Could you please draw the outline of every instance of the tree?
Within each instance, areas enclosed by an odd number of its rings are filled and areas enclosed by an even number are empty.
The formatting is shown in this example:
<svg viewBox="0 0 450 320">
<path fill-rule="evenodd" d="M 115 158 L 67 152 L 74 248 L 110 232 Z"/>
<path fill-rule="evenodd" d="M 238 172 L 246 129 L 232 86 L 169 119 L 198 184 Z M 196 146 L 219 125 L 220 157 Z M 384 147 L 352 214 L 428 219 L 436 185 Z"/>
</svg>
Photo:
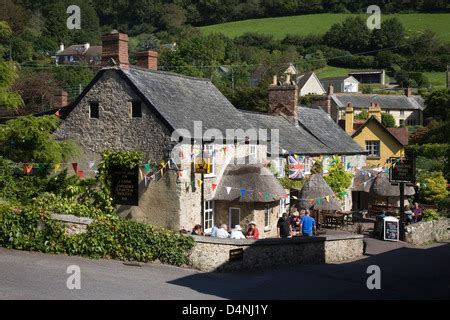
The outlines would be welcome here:
<svg viewBox="0 0 450 320">
<path fill-rule="evenodd" d="M 395 119 L 391 114 L 387 113 L 382 113 L 381 115 L 382 121 L 381 121 L 383 125 L 387 128 L 394 128 L 396 126 L 395 123 Z"/>
<path fill-rule="evenodd" d="M 19 117 L 15 119 L 7 121 L 7 123 L 0 126 L 0 154 L 13 161 L 21 163 L 29 162 L 34 163 L 59 163 L 64 160 L 75 154 L 77 149 L 73 141 L 57 141 L 52 134 L 60 125 L 61 120 L 55 116 L 51 116 L 45 116 L 37 117 L 31 116 Z"/>
<path fill-rule="evenodd" d="M 16 92 L 11 91 L 11 88 L 18 76 L 17 71 L 17 66 L 15 62 L 11 61 L 6 61 L 2 58 L 7 50 L 7 41 L 11 38 L 12 32 L 8 24 L 4 21 L 0 21 L 0 107 L 4 107 L 11 110 L 16 110 L 23 106 L 23 101 L 20 95 Z"/>
<path fill-rule="evenodd" d="M 393 48 L 401 45 L 405 43 L 405 30 L 401 22 L 396 18 L 391 18 L 381 22 L 381 29 L 374 29 L 371 35 L 371 45 L 373 49 Z"/>
<path fill-rule="evenodd" d="M 328 168 L 328 175 L 324 176 L 325 180 L 339 199 L 343 199 L 345 194 L 352 183 L 352 179 L 353 175 L 345 170 L 344 164 L 342 164 L 338 156 L 334 156 L 330 166 Z"/>
<path fill-rule="evenodd" d="M 355 115 L 354 119 L 355 118 L 357 120 L 367 120 L 369 117 L 369 115 L 366 109 L 365 111 L 363 108 L 359 114 Z"/>
<path fill-rule="evenodd" d="M 422 191 L 422 195 L 424 199 L 427 203 L 436 204 L 444 200 L 448 197 L 447 185 L 447 181 L 444 177 L 442 172 L 438 172 L 429 177 L 424 180 L 424 188 Z"/>
<path fill-rule="evenodd" d="M 371 35 L 371 31 L 367 28 L 366 21 L 362 17 L 356 16 L 358 17 L 350 17 L 345 20 L 342 23 L 334 24 L 330 29 L 324 36 L 324 42 L 331 46 L 348 50 L 353 53 L 363 52 L 369 48 L 370 41 Z"/>
<path fill-rule="evenodd" d="M 445 121 L 450 120 L 450 90 L 446 89 L 439 90 L 435 90 L 425 98 L 425 102 L 426 108 L 424 111 L 424 118 L 432 117 L 434 119 L 439 119 Z"/>
</svg>

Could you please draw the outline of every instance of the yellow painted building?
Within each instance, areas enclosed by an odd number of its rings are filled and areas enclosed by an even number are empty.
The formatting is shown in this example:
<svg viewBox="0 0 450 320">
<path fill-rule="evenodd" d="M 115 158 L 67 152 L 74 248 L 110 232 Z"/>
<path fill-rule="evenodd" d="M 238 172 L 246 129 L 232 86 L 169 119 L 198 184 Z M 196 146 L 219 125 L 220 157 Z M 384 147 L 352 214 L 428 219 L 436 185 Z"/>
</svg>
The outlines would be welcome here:
<svg viewBox="0 0 450 320">
<path fill-rule="evenodd" d="M 366 164 L 371 167 L 377 167 L 384 166 L 387 160 L 391 157 L 397 157 L 403 155 L 405 147 L 408 143 L 408 132 L 406 128 L 386 128 L 381 122 L 381 109 L 376 103 L 369 108 L 369 119 L 362 124 L 355 128 L 353 108 L 350 103 L 345 110 L 345 131 L 363 148 L 368 152 L 366 160 Z"/>
</svg>

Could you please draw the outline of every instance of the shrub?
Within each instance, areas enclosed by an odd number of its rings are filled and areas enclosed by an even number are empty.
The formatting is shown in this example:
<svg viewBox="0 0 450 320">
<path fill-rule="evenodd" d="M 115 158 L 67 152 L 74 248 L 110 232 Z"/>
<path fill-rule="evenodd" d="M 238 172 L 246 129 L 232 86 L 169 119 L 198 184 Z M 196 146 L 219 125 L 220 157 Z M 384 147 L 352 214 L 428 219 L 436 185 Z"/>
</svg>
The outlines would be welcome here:
<svg viewBox="0 0 450 320">
<path fill-rule="evenodd" d="M 424 188 L 422 192 L 423 197 L 427 203 L 436 204 L 444 200 L 448 197 L 447 185 L 447 181 L 444 177 L 442 172 L 437 172 L 432 175 L 424 180 Z"/>
<path fill-rule="evenodd" d="M 423 215 L 423 220 L 425 221 L 429 221 L 438 220 L 439 216 L 436 210 L 432 209 L 425 209 Z"/>
</svg>

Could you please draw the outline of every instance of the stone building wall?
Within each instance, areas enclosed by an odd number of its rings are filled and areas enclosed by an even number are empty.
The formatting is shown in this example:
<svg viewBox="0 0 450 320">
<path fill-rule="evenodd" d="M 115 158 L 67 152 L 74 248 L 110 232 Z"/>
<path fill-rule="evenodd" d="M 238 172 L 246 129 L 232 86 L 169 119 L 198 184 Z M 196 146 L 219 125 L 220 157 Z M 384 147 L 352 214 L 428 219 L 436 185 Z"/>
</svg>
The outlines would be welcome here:
<svg viewBox="0 0 450 320">
<path fill-rule="evenodd" d="M 301 238 L 279 239 L 245 240 L 221 239 L 215 238 L 194 236 L 196 243 L 191 253 L 190 258 L 192 266 L 197 269 L 204 271 L 223 271 L 227 272 L 234 271 L 250 271 L 260 269 L 274 269 L 285 266 L 295 266 L 307 264 L 332 263 L 340 262 L 357 258 L 363 256 L 363 236 L 359 235 L 334 235 L 336 236 Z M 243 255 L 241 260 L 230 261 L 230 250 L 243 249 Z"/>
</svg>

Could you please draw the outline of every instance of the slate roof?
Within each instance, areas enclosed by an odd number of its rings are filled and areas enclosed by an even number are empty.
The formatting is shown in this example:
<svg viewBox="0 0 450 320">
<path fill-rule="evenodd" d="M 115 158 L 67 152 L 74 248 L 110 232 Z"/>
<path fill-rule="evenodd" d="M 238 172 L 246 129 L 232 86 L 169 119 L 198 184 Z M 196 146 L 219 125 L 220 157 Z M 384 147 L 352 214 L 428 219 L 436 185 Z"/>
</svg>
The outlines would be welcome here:
<svg viewBox="0 0 450 320">
<path fill-rule="evenodd" d="M 306 83 L 310 78 L 313 74 L 313 72 L 306 72 L 308 73 L 300 74 L 297 78 L 297 85 L 299 89 L 302 89 Z"/>
<path fill-rule="evenodd" d="M 405 95 L 389 95 L 367 94 L 335 94 L 331 97 L 340 108 L 344 108 L 350 101 L 354 108 L 368 108 L 372 102 L 374 103 L 378 103 L 381 109 L 390 109 L 397 110 L 401 109 L 406 110 L 424 110 L 425 108 L 424 102 L 422 97 L 418 96 L 414 96 L 408 97 Z"/>
<path fill-rule="evenodd" d="M 332 154 L 361 154 L 365 153 L 359 145 L 335 122 L 331 118 L 326 112 L 319 108 L 315 107 L 304 107 L 300 106 L 298 114 L 299 118 L 299 125 L 324 144 L 330 149 Z"/>
<path fill-rule="evenodd" d="M 202 121 L 203 130 L 218 128 L 225 134 L 225 129 L 241 129 L 246 130 L 252 127 L 228 100 L 212 83 L 209 79 L 196 78 L 173 73 L 149 70 L 130 66 L 129 70 L 123 72 L 174 129 L 193 129 L 193 121 Z"/>
<path fill-rule="evenodd" d="M 331 150 L 323 143 L 309 133 L 302 127 L 296 127 L 294 123 L 285 118 L 284 116 L 246 111 L 240 111 L 244 116 L 254 127 L 268 130 L 268 136 L 272 141 L 272 136 L 270 136 L 270 129 L 279 129 L 279 139 L 280 155 L 282 148 L 290 152 L 294 153 L 314 155 L 327 154 L 332 154 Z"/>
<path fill-rule="evenodd" d="M 385 71 L 382 69 L 369 69 L 365 70 L 352 70 L 348 72 L 349 75 L 356 74 L 371 74 L 378 73 L 382 73 Z"/>
<path fill-rule="evenodd" d="M 88 56 L 100 56 L 102 53 L 102 46 L 90 46 L 86 51 L 85 45 L 83 44 L 79 44 L 77 45 L 72 45 L 60 52 L 56 53 L 56 56 L 69 56 L 67 55 L 79 56 L 83 55 Z"/>
</svg>

